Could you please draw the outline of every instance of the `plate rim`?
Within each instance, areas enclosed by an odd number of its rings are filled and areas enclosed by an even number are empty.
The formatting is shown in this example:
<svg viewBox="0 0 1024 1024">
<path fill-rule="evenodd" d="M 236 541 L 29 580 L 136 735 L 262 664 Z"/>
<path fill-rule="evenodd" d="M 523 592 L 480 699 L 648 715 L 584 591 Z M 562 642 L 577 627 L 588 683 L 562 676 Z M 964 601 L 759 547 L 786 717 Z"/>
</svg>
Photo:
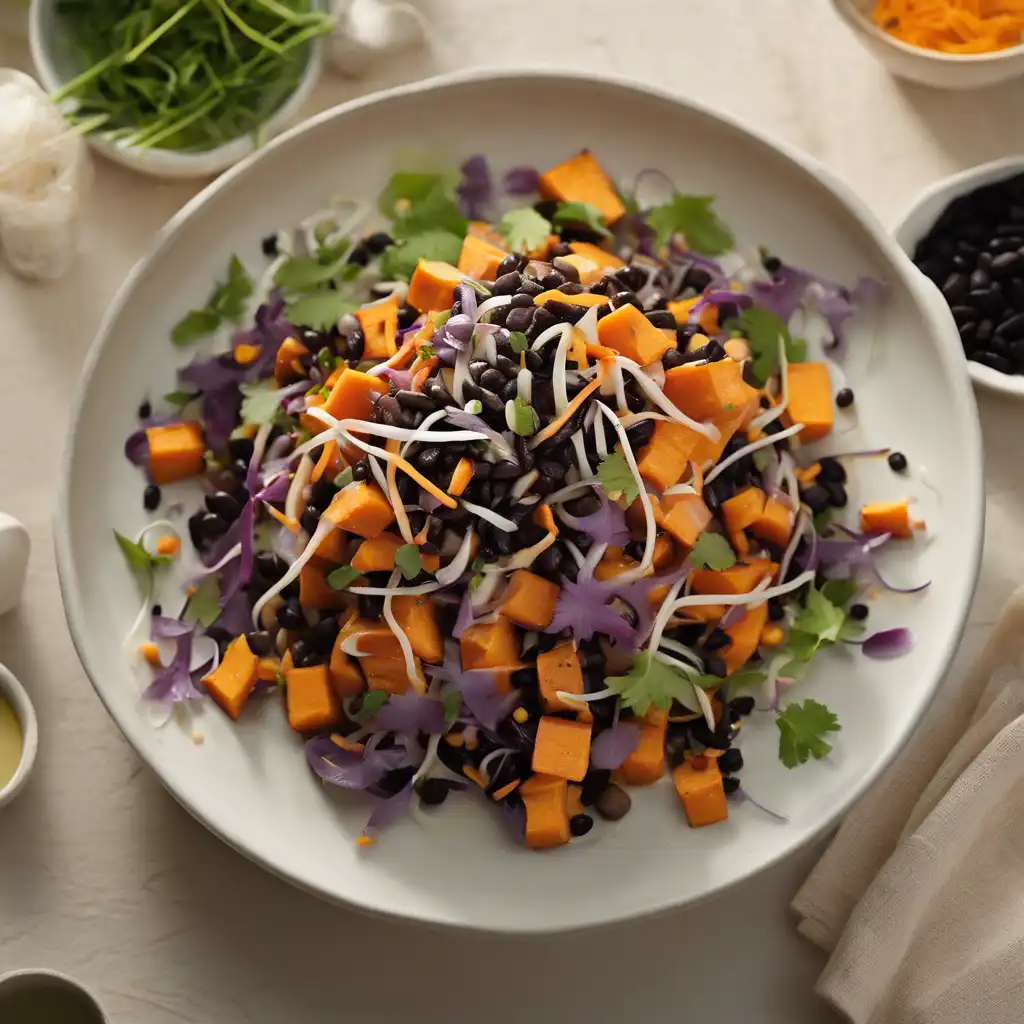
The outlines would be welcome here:
<svg viewBox="0 0 1024 1024">
<path fill-rule="evenodd" d="M 725 880 L 696 897 L 668 898 L 661 907 L 639 909 L 570 923 L 533 921 L 501 926 L 444 917 L 435 910 L 418 908 L 409 914 L 376 906 L 356 893 L 343 895 L 311 885 L 284 866 L 271 862 L 242 837 L 222 828 L 185 801 L 161 768 L 160 759 L 133 744 L 126 726 L 96 681 L 102 674 L 85 656 L 83 609 L 75 599 L 76 579 L 70 550 L 70 482 L 74 439 L 99 358 L 112 327 L 127 304 L 139 278 L 204 205 L 246 173 L 264 154 L 289 145 L 294 138 L 357 110 L 457 85 L 530 78 L 612 87 L 666 102 L 718 121 L 777 152 L 815 178 L 851 211 L 903 280 L 937 344 L 936 352 L 948 362 L 954 353 L 946 318 L 941 318 L 916 279 L 918 272 L 895 238 L 854 190 L 814 157 L 731 114 L 696 100 L 623 74 L 527 66 L 499 69 L 476 67 L 443 74 L 367 94 L 322 111 L 284 133 L 210 183 L 171 216 L 124 279 L 107 308 L 87 352 L 71 406 L 60 469 L 53 533 L 59 588 L 69 631 L 80 663 L 100 701 L 129 744 L 173 798 L 214 835 L 242 856 L 297 888 L 333 904 L 394 921 L 470 932 L 528 936 L 563 934 L 659 916 L 676 909 L 701 904 L 729 887 L 747 882 L 794 855 L 832 828 L 892 763 L 923 718 L 945 678 L 964 633 L 980 573 L 985 517 L 982 433 L 976 401 L 967 375 L 950 372 L 954 406 L 962 413 L 968 447 L 974 451 L 961 477 L 962 489 L 971 495 L 968 584 L 958 602 L 955 627 L 947 634 L 936 673 L 920 716 L 908 723 L 885 756 L 843 796 L 817 826 L 804 832 L 789 849 L 777 853 L 739 880 Z"/>
</svg>

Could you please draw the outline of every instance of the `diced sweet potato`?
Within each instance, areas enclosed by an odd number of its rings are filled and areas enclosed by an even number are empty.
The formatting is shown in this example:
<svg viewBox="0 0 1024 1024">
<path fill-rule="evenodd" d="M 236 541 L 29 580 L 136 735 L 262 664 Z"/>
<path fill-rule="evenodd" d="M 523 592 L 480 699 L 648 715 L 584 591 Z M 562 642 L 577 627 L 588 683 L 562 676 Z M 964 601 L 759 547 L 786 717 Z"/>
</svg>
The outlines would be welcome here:
<svg viewBox="0 0 1024 1024">
<path fill-rule="evenodd" d="M 660 503 L 663 515 L 663 528 L 684 547 L 691 548 L 710 523 L 713 517 L 702 498 L 696 494 L 663 495 Z"/>
<path fill-rule="evenodd" d="M 894 502 L 879 502 L 863 505 L 860 510 L 860 523 L 862 532 L 876 534 L 889 533 L 898 538 L 911 538 L 913 531 L 913 525 L 910 520 L 908 499 Z"/>
<path fill-rule="evenodd" d="M 773 577 L 779 567 L 776 563 L 763 559 L 743 563 L 738 563 L 728 569 L 718 571 L 706 569 L 695 570 L 692 575 L 692 589 L 694 593 L 704 595 L 736 595 L 750 593 L 764 579 Z"/>
<path fill-rule="evenodd" d="M 708 443 L 705 437 L 684 424 L 666 420 L 655 421 L 655 428 L 650 442 L 640 450 L 637 466 L 642 478 L 661 492 L 679 482 L 689 461 L 702 462 L 701 451 Z"/>
<path fill-rule="evenodd" d="M 586 723 L 547 716 L 543 716 L 538 724 L 532 760 L 533 772 L 554 776 L 576 782 L 582 781 L 588 769 L 592 726 Z"/>
<path fill-rule="evenodd" d="M 276 354 L 274 375 L 279 387 L 305 377 L 305 371 L 301 364 L 301 358 L 310 354 L 307 347 L 294 338 L 286 338 L 280 345 Z"/>
<path fill-rule="evenodd" d="M 351 615 L 344 623 L 339 633 L 339 643 L 343 643 L 349 637 L 358 635 L 359 639 L 356 645 L 359 653 L 375 655 L 388 659 L 402 660 L 402 653 L 399 641 L 385 621 L 376 621 L 362 618 L 357 615 Z"/>
<path fill-rule="evenodd" d="M 297 731 L 304 731 L 324 729 L 336 723 L 340 718 L 341 706 L 338 696 L 332 688 L 327 664 L 291 669 L 285 674 L 287 712 L 290 726 Z"/>
<path fill-rule="evenodd" d="M 365 690 L 366 684 L 358 664 L 359 659 L 349 657 L 341 648 L 342 637 L 340 632 L 332 650 L 329 666 L 330 681 L 335 693 L 341 698 L 358 695 Z"/>
<path fill-rule="evenodd" d="M 728 819 L 728 810 L 720 768 L 716 758 L 705 758 L 702 763 L 706 766 L 699 770 L 693 767 L 690 761 L 682 763 L 673 770 L 673 781 L 690 827 L 700 827 Z"/>
<path fill-rule="evenodd" d="M 543 630 L 551 623 L 560 591 L 557 585 L 524 569 L 514 572 L 507 588 L 502 606 L 502 614 L 516 624 L 530 630 Z"/>
<path fill-rule="evenodd" d="M 398 307 L 398 295 L 393 294 L 386 299 L 357 309 L 354 315 L 359 322 L 365 338 L 363 354 L 364 359 L 386 359 L 397 353 Z"/>
<path fill-rule="evenodd" d="M 437 622 L 436 608 L 431 597 L 427 595 L 397 596 L 392 601 L 392 611 L 399 626 L 406 635 L 415 654 L 424 661 L 431 663 L 440 663 L 444 658 L 444 639 Z"/>
<path fill-rule="evenodd" d="M 675 343 L 649 321 L 641 311 L 628 302 L 598 321 L 598 338 L 601 345 L 614 350 L 643 366 L 660 359 L 668 349 L 675 347 Z"/>
<path fill-rule="evenodd" d="M 378 536 L 360 543 L 351 560 L 351 565 L 360 572 L 389 572 L 395 569 L 395 557 L 398 550 L 405 542 L 398 535 L 388 532 L 383 532 Z M 430 571 L 436 571 L 440 563 L 439 555 L 421 554 L 423 567 Z"/>
<path fill-rule="evenodd" d="M 749 527 L 750 531 L 757 537 L 782 548 L 787 546 L 791 538 L 794 519 L 792 511 L 778 499 L 771 497 L 766 502 L 765 507 L 761 514 Z"/>
<path fill-rule="evenodd" d="M 497 269 L 509 253 L 495 244 L 468 233 L 464 240 L 458 263 L 458 268 L 465 276 L 484 281 L 495 281 Z"/>
<path fill-rule="evenodd" d="M 305 406 L 307 411 L 303 411 L 299 415 L 300 426 L 311 434 L 315 435 L 327 429 L 327 425 L 309 413 L 310 409 L 325 407 L 326 401 L 321 393 L 311 395 L 307 395 Z"/>
<path fill-rule="evenodd" d="M 373 406 L 370 395 L 385 395 L 389 389 L 388 383 L 384 378 L 367 374 L 347 367 L 334 385 L 322 408 L 337 419 L 357 419 L 370 420 L 373 415 Z"/>
<path fill-rule="evenodd" d="M 748 487 L 722 503 L 723 518 L 733 546 L 740 557 L 749 554 L 750 546 L 744 531 L 759 519 L 764 511 L 766 498 L 762 490 L 756 487 Z"/>
<path fill-rule="evenodd" d="M 377 485 L 361 481 L 349 486 L 338 492 L 323 515 L 329 518 L 340 528 L 368 539 L 376 538 L 395 520 L 395 513 L 387 498 Z"/>
<path fill-rule="evenodd" d="M 799 435 L 801 441 L 807 443 L 819 440 L 830 433 L 834 422 L 834 409 L 828 367 L 824 362 L 788 363 L 787 377 L 789 400 L 783 419 L 787 426 L 802 422 L 804 428 Z"/>
<path fill-rule="evenodd" d="M 459 269 L 444 262 L 420 259 L 411 279 L 406 300 L 409 305 L 423 313 L 450 309 L 454 300 L 454 288 L 462 282 L 464 274 Z"/>
<path fill-rule="evenodd" d="M 697 295 L 691 298 L 667 302 L 667 310 L 672 313 L 678 325 L 684 325 L 689 322 L 691 309 L 702 299 L 703 295 Z"/>
<path fill-rule="evenodd" d="M 641 732 L 640 741 L 636 749 L 627 756 L 620 767 L 622 780 L 629 785 L 641 786 L 653 784 L 665 774 L 665 761 L 664 752 L 668 718 L 668 712 L 652 707 L 644 719 L 637 722 Z"/>
<path fill-rule="evenodd" d="M 568 294 L 555 290 L 549 290 L 536 295 L 533 302 L 538 305 L 553 301 L 562 302 L 574 305 L 589 307 L 606 305 L 610 302 L 607 296 L 585 292 L 577 294 Z"/>
<path fill-rule="evenodd" d="M 601 269 L 605 271 L 612 271 L 625 265 L 623 261 L 614 254 L 592 243 L 584 242 L 570 242 L 569 246 L 573 253 L 584 257 L 594 263 Z"/>
<path fill-rule="evenodd" d="M 528 845 L 535 849 L 548 848 L 568 843 L 570 836 L 568 806 L 568 784 L 566 779 L 535 774 L 518 788 L 526 809 L 525 839 Z"/>
<path fill-rule="evenodd" d="M 515 629 L 511 621 L 503 615 L 499 615 L 493 623 L 474 625 L 465 630 L 460 639 L 462 667 L 466 670 L 492 668 L 511 665 L 518 663 L 520 651 Z"/>
<path fill-rule="evenodd" d="M 309 561 L 302 569 L 299 576 L 300 588 L 300 603 L 303 608 L 343 610 L 349 605 L 344 591 L 336 591 L 326 582 L 330 568 L 318 564 L 314 561 Z"/>
<path fill-rule="evenodd" d="M 652 558 L 652 563 L 655 569 L 662 569 L 669 565 L 675 557 L 676 551 L 676 547 L 671 537 L 665 534 L 657 534 L 655 541 L 654 550 Z"/>
<path fill-rule="evenodd" d="M 163 485 L 202 473 L 205 468 L 205 445 L 201 428 L 196 422 L 186 422 L 146 428 L 148 447 L 148 467 L 150 477 L 155 484 Z"/>
<path fill-rule="evenodd" d="M 568 640 L 537 656 L 537 666 L 540 697 L 544 710 L 550 712 L 570 710 L 577 710 L 555 695 L 560 691 L 581 695 L 584 691 L 584 684 L 580 660 L 574 641 Z"/>
<path fill-rule="evenodd" d="M 560 257 L 560 262 L 571 266 L 576 270 L 580 283 L 585 286 L 589 286 L 595 284 L 604 276 L 605 272 L 602 265 L 587 257 L 579 254 L 575 253 L 568 256 Z"/>
<path fill-rule="evenodd" d="M 731 645 L 722 652 L 728 676 L 733 674 L 744 666 L 756 650 L 759 643 L 761 633 L 767 620 L 768 609 L 766 602 L 747 609 L 746 615 L 739 622 L 725 630 L 731 641 Z"/>
<path fill-rule="evenodd" d="M 638 563 L 624 554 L 623 548 L 615 546 L 608 547 L 594 571 L 594 578 L 600 582 L 608 581 L 635 567 Z"/>
<path fill-rule="evenodd" d="M 611 180 L 590 151 L 583 150 L 576 155 L 544 172 L 539 178 L 539 189 L 544 199 L 585 203 L 595 207 L 608 224 L 613 224 L 625 214 L 625 208 Z"/>
<path fill-rule="evenodd" d="M 467 234 L 489 243 L 494 246 L 499 248 L 505 245 L 505 241 L 502 235 L 495 230 L 491 224 L 485 221 L 470 221 Z"/>
<path fill-rule="evenodd" d="M 404 694 L 410 689 L 410 683 L 404 658 L 390 658 L 377 655 L 360 658 L 360 666 L 365 675 L 369 691 L 377 690 L 395 694 Z M 425 690 L 425 684 L 420 659 L 415 659 L 416 674 Z"/>
<path fill-rule="evenodd" d="M 716 420 L 722 412 L 732 413 L 741 410 L 751 414 L 758 406 L 758 392 L 743 381 L 741 365 L 728 358 L 717 361 L 700 365 L 685 364 L 666 371 L 664 389 L 665 394 L 681 412 L 698 421 Z"/>
<path fill-rule="evenodd" d="M 231 642 L 217 668 L 202 679 L 203 685 L 219 706 L 233 719 L 237 720 L 256 683 L 259 659 L 250 649 L 244 635 L 240 635 Z"/>
</svg>

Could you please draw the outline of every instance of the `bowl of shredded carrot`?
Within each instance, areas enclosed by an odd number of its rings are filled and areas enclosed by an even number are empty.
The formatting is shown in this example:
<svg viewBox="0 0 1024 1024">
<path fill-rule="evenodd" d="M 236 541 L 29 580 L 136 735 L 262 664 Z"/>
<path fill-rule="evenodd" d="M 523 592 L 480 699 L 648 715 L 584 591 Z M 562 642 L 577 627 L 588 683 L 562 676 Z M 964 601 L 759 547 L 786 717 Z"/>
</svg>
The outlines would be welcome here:
<svg viewBox="0 0 1024 1024">
<path fill-rule="evenodd" d="M 835 8 L 864 46 L 896 76 L 937 88 L 968 89 L 993 85 L 1024 73 L 1024 0 L 833 0 Z"/>
</svg>

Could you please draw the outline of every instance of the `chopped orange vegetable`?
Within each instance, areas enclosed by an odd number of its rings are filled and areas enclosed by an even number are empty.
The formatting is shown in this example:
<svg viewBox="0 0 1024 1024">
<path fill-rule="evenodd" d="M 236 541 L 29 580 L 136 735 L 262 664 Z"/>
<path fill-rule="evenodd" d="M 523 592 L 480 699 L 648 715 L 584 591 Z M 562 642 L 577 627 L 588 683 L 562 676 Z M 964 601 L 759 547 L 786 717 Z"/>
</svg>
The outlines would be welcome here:
<svg viewBox="0 0 1024 1024">
<path fill-rule="evenodd" d="M 139 645 L 139 652 L 142 658 L 152 667 L 160 667 L 161 663 L 160 660 L 159 650 L 156 644 L 151 642 L 146 642 Z"/>
<path fill-rule="evenodd" d="M 574 294 L 569 294 L 556 290 L 548 290 L 535 296 L 534 301 L 535 305 L 542 305 L 547 302 L 554 301 L 575 305 L 588 307 L 607 305 L 610 301 L 607 296 L 585 292 Z"/>
<path fill-rule="evenodd" d="M 694 593 L 704 595 L 736 595 L 750 593 L 763 579 L 773 577 L 780 567 L 775 563 L 762 559 L 744 563 L 738 563 L 728 569 L 719 571 L 706 569 L 695 570 L 692 575 L 692 588 Z"/>
<path fill-rule="evenodd" d="M 776 646 L 784 642 L 786 635 L 784 630 L 780 627 L 773 625 L 766 626 L 762 629 L 759 640 L 759 645 L 766 646 Z"/>
<path fill-rule="evenodd" d="M 339 633 L 339 645 L 350 637 L 358 635 L 356 646 L 360 654 L 376 655 L 386 659 L 402 660 L 401 647 L 398 640 L 386 622 L 364 619 L 353 613 L 344 623 Z"/>
<path fill-rule="evenodd" d="M 310 561 L 302 569 L 299 576 L 300 586 L 300 605 L 304 608 L 341 610 L 346 608 L 348 599 L 344 591 L 336 591 L 327 584 L 327 576 L 330 569 Z"/>
<path fill-rule="evenodd" d="M 327 426 L 322 421 L 311 415 L 308 411 L 304 411 L 299 414 L 300 425 L 311 434 L 317 434 L 327 429 Z M 308 410 L 315 408 L 322 408 L 325 404 L 325 398 L 321 392 L 315 394 L 306 396 L 305 407 Z"/>
<path fill-rule="evenodd" d="M 698 315 L 698 322 L 702 331 L 706 334 L 711 335 L 716 333 L 720 330 L 718 309 L 717 305 L 708 304 L 702 308 Z"/>
<path fill-rule="evenodd" d="M 236 362 L 240 365 L 250 365 L 258 359 L 262 350 L 259 345 L 243 344 L 237 345 L 234 349 L 234 357 Z"/>
<path fill-rule="evenodd" d="M 330 482 L 346 467 L 346 461 L 341 454 L 337 441 L 331 440 L 324 445 L 319 458 L 311 474 L 311 482 L 316 484 L 323 476 Z"/>
<path fill-rule="evenodd" d="M 490 223 L 483 221 L 470 221 L 468 228 L 468 234 L 474 237 L 487 242 L 497 247 L 502 247 L 505 243 L 504 238 L 496 231 Z"/>
<path fill-rule="evenodd" d="M 749 526 L 750 532 L 757 537 L 783 548 L 787 546 L 791 537 L 794 519 L 793 514 L 789 508 L 776 498 L 772 497 L 767 499 L 765 506 L 760 516 Z"/>
<path fill-rule="evenodd" d="M 218 704 L 231 718 L 237 720 L 256 683 L 258 666 L 258 658 L 250 649 L 244 635 L 240 635 L 232 641 L 216 669 L 202 679 L 203 685 Z"/>
<path fill-rule="evenodd" d="M 376 538 L 394 521 L 395 515 L 391 504 L 377 485 L 361 481 L 338 492 L 323 515 L 335 523 L 338 527 L 368 539 Z"/>
<path fill-rule="evenodd" d="M 547 261 L 554 246 L 560 243 L 561 239 L 558 235 L 550 234 L 537 246 L 526 253 L 529 259 L 540 261 Z"/>
<path fill-rule="evenodd" d="M 590 724 L 543 715 L 538 724 L 532 760 L 533 772 L 554 776 L 576 782 L 582 781 L 588 769 L 592 728 Z"/>
<path fill-rule="evenodd" d="M 573 253 L 572 255 L 560 257 L 560 262 L 571 266 L 576 270 L 580 283 L 585 286 L 589 286 L 598 282 L 604 275 L 605 271 L 599 263 L 583 255 Z"/>
<path fill-rule="evenodd" d="M 572 242 L 568 244 L 573 253 L 582 256 L 596 264 L 603 270 L 610 271 L 621 268 L 626 264 L 614 254 L 594 244 L 585 242 Z"/>
<path fill-rule="evenodd" d="M 531 438 L 531 447 L 535 447 L 556 434 L 584 403 L 603 383 L 607 372 L 606 364 L 602 362 L 599 367 L 597 377 L 583 388 L 569 403 L 563 411 L 536 434 Z"/>
<path fill-rule="evenodd" d="M 626 757 L 620 768 L 622 780 L 629 785 L 641 786 L 653 784 L 664 775 L 665 767 L 664 752 L 669 712 L 652 707 L 642 721 L 637 719 L 641 734 L 639 743 L 636 749 Z"/>
<path fill-rule="evenodd" d="M 350 657 L 340 648 L 343 638 L 340 632 L 332 650 L 329 666 L 330 681 L 335 692 L 339 697 L 355 696 L 363 692 L 366 686 L 362 673 L 358 665 L 359 659 Z"/>
<path fill-rule="evenodd" d="M 537 669 L 541 702 L 545 711 L 552 712 L 578 709 L 555 695 L 559 691 L 580 695 L 585 691 L 581 665 L 575 642 L 567 639 L 550 650 L 537 655 Z"/>
<path fill-rule="evenodd" d="M 671 537 L 664 534 L 657 534 L 655 541 L 652 563 L 655 569 L 662 569 L 671 563 L 675 556 L 676 549 Z"/>
<path fill-rule="evenodd" d="M 834 420 L 834 411 L 828 367 L 823 362 L 788 363 L 787 375 L 789 402 L 783 417 L 787 427 L 801 422 L 805 428 L 799 433 L 800 441 L 807 443 L 819 440 L 831 432 Z"/>
<path fill-rule="evenodd" d="M 594 570 L 594 577 L 597 581 L 602 582 L 614 579 L 623 573 L 634 568 L 638 563 L 624 554 L 623 548 L 616 546 L 610 546 L 605 552 L 600 561 Z"/>
<path fill-rule="evenodd" d="M 278 349 L 275 360 L 275 367 L 274 375 L 279 387 L 300 379 L 306 374 L 301 364 L 301 358 L 310 354 L 308 348 L 296 339 L 289 337 L 284 340 Z"/>
<path fill-rule="evenodd" d="M 361 573 L 376 572 L 391 572 L 395 567 L 395 557 L 398 550 L 404 543 L 402 538 L 390 532 L 385 532 L 372 539 L 363 541 L 356 550 L 351 560 L 351 565 Z M 422 554 L 421 559 L 424 568 L 434 572 L 439 567 L 440 559 L 438 555 Z"/>
<path fill-rule="evenodd" d="M 702 300 L 703 295 L 698 295 L 688 299 L 683 299 L 667 302 L 667 310 L 672 313 L 678 325 L 684 325 L 689 322 L 690 312 L 695 305 Z"/>
<path fill-rule="evenodd" d="M 716 758 L 703 758 L 703 767 L 696 767 L 702 763 L 694 758 L 677 766 L 673 771 L 673 781 L 690 827 L 700 827 L 728 819 L 728 810 L 721 772 Z"/>
<path fill-rule="evenodd" d="M 344 563 L 348 560 L 348 547 L 349 535 L 340 529 L 336 529 L 327 534 L 316 549 L 315 557 L 319 559 L 330 563 L 334 566 Z"/>
<path fill-rule="evenodd" d="M 568 843 L 570 838 L 568 806 L 568 784 L 566 779 L 535 774 L 519 787 L 526 811 L 525 840 L 530 847 L 536 849 L 548 848 Z"/>
<path fill-rule="evenodd" d="M 684 424 L 668 420 L 658 420 L 650 442 L 640 450 L 637 467 L 642 478 L 662 492 L 679 482 L 690 460 L 704 462 L 704 458 L 696 458 L 709 443 L 703 435 Z"/>
<path fill-rule="evenodd" d="M 370 420 L 373 415 L 373 406 L 370 395 L 386 395 L 390 387 L 384 378 L 367 374 L 347 367 L 332 389 L 323 407 L 326 412 L 338 419 L 355 419 Z"/>
<path fill-rule="evenodd" d="M 340 718 L 341 707 L 338 697 L 331 685 L 327 665 L 321 664 L 302 668 L 291 668 L 285 675 L 287 712 L 290 726 L 297 731 L 319 730 L 335 724 Z"/>
<path fill-rule="evenodd" d="M 473 478 L 475 470 L 475 463 L 471 460 L 464 457 L 459 460 L 452 474 L 448 489 L 448 493 L 455 496 L 461 496 Z"/>
<path fill-rule="evenodd" d="M 723 518 L 733 547 L 740 556 L 749 554 L 750 546 L 744 531 L 761 517 L 764 511 L 766 500 L 764 492 L 756 487 L 748 487 L 722 503 Z"/>
<path fill-rule="evenodd" d="M 642 366 L 654 362 L 662 357 L 666 351 L 675 347 L 675 342 L 651 323 L 641 311 L 628 302 L 598 321 L 598 338 L 601 345 L 612 349 Z"/>
<path fill-rule="evenodd" d="M 397 353 L 398 307 L 398 299 L 395 293 L 386 299 L 357 309 L 354 315 L 359 322 L 365 338 L 363 359 L 387 359 Z"/>
<path fill-rule="evenodd" d="M 712 514 L 699 494 L 663 495 L 660 504 L 663 514 L 663 528 L 682 545 L 691 549 L 712 520 Z"/>
<path fill-rule="evenodd" d="M 420 259 L 411 279 L 406 299 L 407 304 L 424 313 L 451 309 L 454 299 L 454 288 L 463 281 L 463 272 L 445 262 Z"/>
<path fill-rule="evenodd" d="M 520 780 L 516 779 L 495 791 L 491 795 L 492 800 L 499 802 L 516 790 L 520 784 Z"/>
<path fill-rule="evenodd" d="M 580 153 L 542 173 L 539 180 L 539 190 L 544 199 L 585 203 L 595 207 L 608 224 L 614 224 L 627 212 L 611 180 L 589 150 L 582 150 Z"/>
<path fill-rule="evenodd" d="M 860 510 L 860 523 L 862 532 L 876 534 L 889 533 L 898 538 L 911 538 L 913 531 L 913 525 L 910 520 L 908 500 L 904 499 L 894 502 L 880 502 L 863 505 Z"/>
<path fill-rule="evenodd" d="M 172 534 L 159 536 L 156 545 L 156 552 L 157 556 L 173 557 L 179 552 L 181 545 L 180 538 Z"/>
<path fill-rule="evenodd" d="M 484 281 L 495 281 L 497 269 L 509 253 L 497 245 L 468 233 L 464 240 L 458 263 L 458 268 L 465 276 Z"/>
<path fill-rule="evenodd" d="M 163 485 L 203 473 L 205 467 L 204 453 L 205 447 L 202 431 L 198 423 L 186 422 L 146 428 L 148 447 L 148 465 L 150 478 L 157 484 Z"/>
<path fill-rule="evenodd" d="M 389 658 L 376 655 L 360 658 L 360 667 L 365 675 L 369 691 L 383 691 L 393 694 L 404 694 L 410 689 L 410 683 L 404 658 Z M 426 685 L 420 660 L 415 658 L 416 674 L 421 684 L 421 690 L 425 693 Z"/>
<path fill-rule="evenodd" d="M 444 658 L 444 639 L 437 622 L 436 608 L 430 596 L 426 595 L 396 596 L 392 601 L 392 611 L 399 626 L 408 638 L 415 655 L 429 663 L 440 663 Z"/>
<path fill-rule="evenodd" d="M 551 623 L 560 591 L 557 585 L 523 568 L 514 572 L 507 588 L 501 610 L 503 615 L 518 625 L 530 630 L 543 630 Z"/>
<path fill-rule="evenodd" d="M 258 659 L 257 670 L 257 679 L 264 682 L 275 682 L 280 668 L 280 660 L 274 657 L 262 657 Z"/>
<path fill-rule="evenodd" d="M 474 669 L 492 668 L 511 665 L 518 662 L 520 651 L 515 629 L 511 621 L 504 616 L 499 614 L 493 623 L 473 625 L 464 631 L 460 639 L 462 667 L 467 671 Z"/>
<path fill-rule="evenodd" d="M 698 421 L 709 419 L 716 421 L 723 412 L 732 413 L 740 411 L 751 416 L 758 407 L 759 401 L 758 392 L 742 379 L 742 366 L 730 359 L 725 359 L 700 365 L 685 364 L 666 371 L 664 393 L 680 411 Z"/>
<path fill-rule="evenodd" d="M 761 634 L 767 620 L 768 609 L 766 602 L 747 609 L 747 614 L 739 622 L 725 630 L 732 644 L 721 653 L 725 662 L 727 674 L 731 675 L 743 667 L 757 649 Z"/>
<path fill-rule="evenodd" d="M 976 54 L 989 53 L 1019 45 L 1024 34 L 1024 5 L 1018 0 L 876 0 L 872 12 L 872 20 L 884 31 L 910 45 L 952 54 Z"/>
</svg>

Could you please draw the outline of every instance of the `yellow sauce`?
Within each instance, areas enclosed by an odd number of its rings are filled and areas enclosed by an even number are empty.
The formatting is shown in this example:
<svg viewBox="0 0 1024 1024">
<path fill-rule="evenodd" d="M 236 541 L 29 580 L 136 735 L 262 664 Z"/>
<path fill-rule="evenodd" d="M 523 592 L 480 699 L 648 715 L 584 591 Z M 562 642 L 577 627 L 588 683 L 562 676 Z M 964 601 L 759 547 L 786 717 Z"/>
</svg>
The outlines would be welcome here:
<svg viewBox="0 0 1024 1024">
<path fill-rule="evenodd" d="M 4 788 L 13 777 L 21 761 L 23 746 L 23 739 L 20 724 L 9 704 L 0 697 L 0 789 Z"/>
</svg>

